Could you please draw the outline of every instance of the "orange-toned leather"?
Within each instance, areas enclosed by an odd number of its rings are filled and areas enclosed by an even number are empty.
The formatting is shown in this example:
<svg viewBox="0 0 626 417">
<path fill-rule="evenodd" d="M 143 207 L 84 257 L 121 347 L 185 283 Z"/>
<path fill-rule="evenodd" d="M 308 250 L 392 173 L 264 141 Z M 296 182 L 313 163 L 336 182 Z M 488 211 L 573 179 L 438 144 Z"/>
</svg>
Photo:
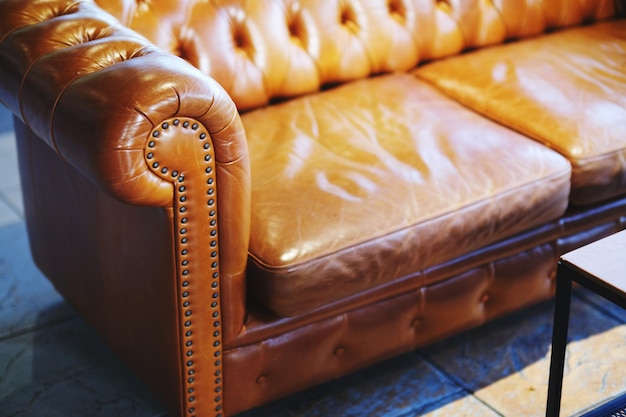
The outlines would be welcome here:
<svg viewBox="0 0 626 417">
<path fill-rule="evenodd" d="M 250 315 L 246 323 L 246 331 L 227 345 L 227 349 L 258 343 L 263 340 L 351 310 L 356 309 L 424 287 L 442 284 L 452 277 L 458 276 L 470 270 L 517 255 L 519 253 L 547 243 L 558 248 L 557 253 L 564 253 L 620 230 L 626 227 L 626 219 L 623 215 L 626 209 L 626 196 L 595 207 L 572 207 L 560 218 L 467 254 L 431 268 L 413 273 L 380 287 L 359 293 L 334 303 L 329 304 L 313 312 L 295 317 L 277 318 L 255 304 L 251 306 Z M 503 306 L 514 302 L 503 294 L 502 300 L 497 301 Z M 550 276 L 556 270 L 554 264 Z"/>
<path fill-rule="evenodd" d="M 318 91 L 324 85 L 352 80 L 383 72 L 406 70 L 421 62 L 454 54 L 466 49 L 499 43 L 507 39 L 527 37 L 551 29 L 609 17 L 615 15 L 617 2 L 613 0 L 553 1 L 506 0 L 494 2 L 479 0 L 458 1 L 412 0 L 187 0 L 174 2 L 167 0 L 95 0 L 98 4 L 118 18 L 126 25 L 138 31 L 166 50 L 183 57 L 224 86 L 241 110 L 262 106 L 274 98 L 287 97 Z"/>
<path fill-rule="evenodd" d="M 571 201 L 575 204 L 591 204 L 626 193 L 626 137 L 624 129 L 626 114 L 626 20 L 622 19 L 583 27 L 573 28 L 531 39 L 478 51 L 420 67 L 416 72 L 418 76 L 427 80 L 451 97 L 463 103 L 473 110 L 538 141 L 566 156 L 572 162 L 572 184 Z"/>
<path fill-rule="evenodd" d="M 356 82 L 328 91 L 246 113 L 242 118 L 248 137 L 253 172 L 249 285 L 259 301 L 278 315 L 298 315 L 342 298 L 428 268 L 561 216 L 567 207 L 570 176 L 570 163 L 554 152 L 469 111 L 409 74 L 393 74 Z"/>
<path fill-rule="evenodd" d="M 332 305 L 313 314 L 277 320 L 260 311 L 252 310 L 246 337 L 238 340 L 236 346 L 226 351 L 225 387 L 227 411 L 234 413 L 340 376 L 367 365 L 436 341 L 476 326 L 508 312 L 514 311 L 553 295 L 557 257 L 561 254 L 626 227 L 623 214 L 626 209 L 626 197 L 595 209 L 570 210 L 563 218 L 468 254 L 424 273 L 432 277 L 426 280 L 420 273 L 402 279 L 402 289 L 371 292 L 370 298 L 359 296 L 338 305 Z M 423 281 L 431 281 L 432 285 L 423 285 Z"/>
<path fill-rule="evenodd" d="M 238 113 L 232 101 L 219 85 L 182 60 L 159 50 L 134 32 L 117 23 L 91 3 L 60 0 L 56 2 L 36 2 L 32 8 L 23 2 L 10 2 L 2 7 L 11 21 L 2 20 L 2 27 L 7 31 L 0 41 L 0 55 L 5 64 L 1 66 L 0 100 L 18 115 L 31 129 L 84 175 L 108 193 L 128 203 L 164 206 L 174 206 L 174 177 L 167 182 L 153 173 L 145 159 L 144 151 L 152 129 L 166 119 L 177 116 L 194 118 L 207 129 L 214 147 L 218 172 L 217 187 L 222 190 L 220 207 L 231 206 L 220 215 L 221 247 L 226 249 L 223 253 L 220 268 L 225 292 L 235 300 L 224 313 L 233 317 L 226 333 L 237 334 L 243 324 L 245 291 L 244 275 L 247 259 L 250 207 L 250 177 L 247 144 Z M 190 160 L 182 165 L 194 166 L 198 161 Z"/>
</svg>

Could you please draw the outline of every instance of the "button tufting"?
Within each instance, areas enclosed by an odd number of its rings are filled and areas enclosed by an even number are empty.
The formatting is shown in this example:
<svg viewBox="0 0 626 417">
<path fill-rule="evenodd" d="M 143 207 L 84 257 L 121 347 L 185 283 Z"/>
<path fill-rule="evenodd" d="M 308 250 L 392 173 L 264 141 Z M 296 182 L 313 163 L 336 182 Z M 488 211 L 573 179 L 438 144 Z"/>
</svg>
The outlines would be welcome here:
<svg viewBox="0 0 626 417">
<path fill-rule="evenodd" d="M 235 29 L 232 36 L 235 47 L 238 49 L 246 50 L 250 43 L 250 36 L 248 32 L 244 26 L 237 25 Z"/>
<path fill-rule="evenodd" d="M 480 302 L 484 304 L 488 302 L 490 298 L 490 297 L 489 293 L 484 293 L 481 298 L 480 301 Z"/>
<path fill-rule="evenodd" d="M 302 20 L 301 11 L 301 7 L 298 1 L 294 1 L 291 5 L 286 11 L 286 20 L 288 32 L 291 38 L 299 40 L 302 40 L 304 31 L 304 24 Z"/>
<path fill-rule="evenodd" d="M 343 347 L 339 347 L 334 351 L 335 355 L 339 357 L 343 355 L 345 353 L 345 349 Z"/>
<path fill-rule="evenodd" d="M 340 17 L 340 21 L 342 25 L 346 25 L 350 23 L 350 22 L 354 22 L 354 17 L 351 9 L 345 8 L 347 9 L 342 10 L 341 13 Z"/>
<path fill-rule="evenodd" d="M 391 16 L 399 20 L 403 21 L 406 17 L 406 7 L 403 0 L 390 0 L 388 4 L 388 9 Z"/>
</svg>

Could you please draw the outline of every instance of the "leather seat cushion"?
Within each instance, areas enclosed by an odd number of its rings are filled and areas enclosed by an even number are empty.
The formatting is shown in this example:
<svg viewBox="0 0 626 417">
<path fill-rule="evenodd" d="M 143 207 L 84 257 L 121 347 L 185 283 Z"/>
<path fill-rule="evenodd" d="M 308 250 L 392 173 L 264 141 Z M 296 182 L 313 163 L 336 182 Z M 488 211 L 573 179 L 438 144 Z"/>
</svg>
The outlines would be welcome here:
<svg viewBox="0 0 626 417">
<path fill-rule="evenodd" d="M 409 74 L 394 74 L 358 81 L 316 94 L 250 112 L 242 116 L 250 147 L 252 178 L 252 210 L 248 281 L 252 296 L 279 316 L 298 315 L 368 289 L 431 267 L 560 216 L 567 206 L 571 168 L 566 158 L 541 145 L 468 110 L 444 96 L 426 83 Z"/>
<path fill-rule="evenodd" d="M 573 165 L 571 203 L 582 205 L 601 201 L 626 193 L 626 20 L 621 19 L 583 27 L 578 27 L 469 53 L 419 67 L 416 74 L 432 83 L 443 92 L 483 115 L 531 137 L 564 155 Z"/>
</svg>

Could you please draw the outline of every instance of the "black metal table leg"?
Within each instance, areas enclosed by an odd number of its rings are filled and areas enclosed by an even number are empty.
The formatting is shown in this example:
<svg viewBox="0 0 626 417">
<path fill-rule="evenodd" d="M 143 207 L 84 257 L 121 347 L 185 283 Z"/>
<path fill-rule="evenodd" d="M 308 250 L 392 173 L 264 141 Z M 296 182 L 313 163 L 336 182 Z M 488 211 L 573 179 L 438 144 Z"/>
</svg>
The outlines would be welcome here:
<svg viewBox="0 0 626 417">
<path fill-rule="evenodd" d="M 546 417 L 558 417 L 560 412 L 561 397 L 567 339 L 568 332 L 572 282 L 570 275 L 571 271 L 559 264 L 558 268 L 556 288 L 554 320 L 553 329 L 552 346 L 548 392 Z"/>
</svg>

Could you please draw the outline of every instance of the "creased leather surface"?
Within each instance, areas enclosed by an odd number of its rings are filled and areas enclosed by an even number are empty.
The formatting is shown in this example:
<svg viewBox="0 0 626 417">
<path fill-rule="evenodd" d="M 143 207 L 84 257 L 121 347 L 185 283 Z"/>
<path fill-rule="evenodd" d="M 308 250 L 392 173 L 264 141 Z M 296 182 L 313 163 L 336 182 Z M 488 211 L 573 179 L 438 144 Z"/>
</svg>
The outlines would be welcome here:
<svg viewBox="0 0 626 417">
<path fill-rule="evenodd" d="M 450 96 L 465 104 L 470 108 L 511 128 L 531 137 L 564 155 L 572 164 L 572 184 L 571 201 L 575 204 L 589 204 L 626 193 L 626 19 L 574 28 L 544 36 L 474 52 L 423 66 L 415 72 L 418 76 L 429 81 Z"/>
<path fill-rule="evenodd" d="M 566 160 L 554 152 L 471 112 L 443 96 L 425 83 L 405 74 L 395 74 L 358 82 L 322 93 L 245 114 L 242 118 L 248 137 L 253 171 L 249 283 L 259 301 L 279 315 L 294 315 L 416 271 L 422 270 L 560 216 L 566 208 L 569 188 L 570 168 Z"/>
</svg>

